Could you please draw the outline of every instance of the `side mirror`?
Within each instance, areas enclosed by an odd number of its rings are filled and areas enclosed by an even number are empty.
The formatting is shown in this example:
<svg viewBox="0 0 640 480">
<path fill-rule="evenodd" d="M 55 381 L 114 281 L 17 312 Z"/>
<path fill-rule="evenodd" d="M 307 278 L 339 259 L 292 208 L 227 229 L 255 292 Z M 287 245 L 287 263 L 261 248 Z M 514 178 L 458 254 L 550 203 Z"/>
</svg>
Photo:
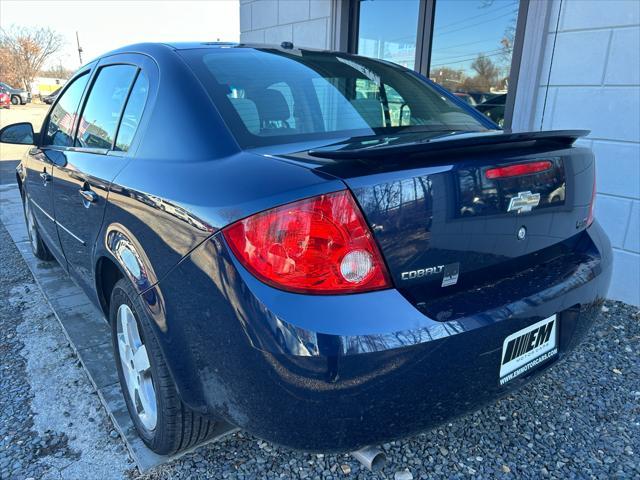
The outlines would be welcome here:
<svg viewBox="0 0 640 480">
<path fill-rule="evenodd" d="M 27 122 L 23 122 L 21 123 L 17 123 L 6 126 L 0 130 L 0 142 L 10 144 L 35 145 L 36 134 L 34 132 L 32 124 Z"/>
</svg>

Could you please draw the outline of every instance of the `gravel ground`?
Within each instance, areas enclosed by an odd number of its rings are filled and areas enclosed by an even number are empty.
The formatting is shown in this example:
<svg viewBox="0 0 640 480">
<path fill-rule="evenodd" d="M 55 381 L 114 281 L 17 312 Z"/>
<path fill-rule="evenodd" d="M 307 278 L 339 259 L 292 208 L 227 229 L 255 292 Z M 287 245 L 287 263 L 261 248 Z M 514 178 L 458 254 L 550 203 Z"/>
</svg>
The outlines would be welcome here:
<svg viewBox="0 0 640 480">
<path fill-rule="evenodd" d="M 0 224 L 0 389 L 0 480 L 43 479 L 120 479 L 128 476 L 134 467 L 123 443 L 117 435 L 110 437 L 111 423 L 60 327 L 4 227 Z"/>
<path fill-rule="evenodd" d="M 568 361 L 557 365 L 536 381 L 514 394 L 469 416 L 463 417 L 436 430 L 382 446 L 388 456 L 388 464 L 378 478 L 396 479 L 457 478 L 640 478 L 640 310 L 618 302 L 607 302 L 602 320 Z M 218 445 L 210 445 L 176 463 L 144 477 L 149 479 L 190 478 L 306 478 L 310 479 L 375 478 L 349 456 L 320 456 L 295 453 L 258 440 L 246 434 L 238 434 Z"/>
<path fill-rule="evenodd" d="M 383 472 L 374 475 L 364 470 L 348 455 L 309 455 L 280 448 L 244 433 L 235 434 L 220 442 L 208 445 L 172 463 L 141 476 L 133 466 L 121 441 L 110 434 L 112 428 L 53 315 L 46 306 L 23 261 L 0 224 L 0 428 L 0 479 L 52 478 L 77 479 L 137 478 L 148 480 L 206 478 L 255 479 L 300 479 L 384 478 L 393 480 L 432 478 L 640 478 L 640 313 L 637 308 L 615 302 L 608 302 L 601 322 L 568 361 L 556 366 L 538 380 L 513 395 L 433 431 L 382 446 L 389 460 Z"/>
</svg>

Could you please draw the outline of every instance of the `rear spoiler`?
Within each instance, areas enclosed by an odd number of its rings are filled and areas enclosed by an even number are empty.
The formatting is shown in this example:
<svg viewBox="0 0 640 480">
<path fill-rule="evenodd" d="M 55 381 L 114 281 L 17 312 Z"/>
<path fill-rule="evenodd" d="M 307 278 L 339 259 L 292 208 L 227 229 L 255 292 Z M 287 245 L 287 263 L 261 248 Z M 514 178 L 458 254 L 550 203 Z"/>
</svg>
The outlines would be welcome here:
<svg viewBox="0 0 640 480">
<path fill-rule="evenodd" d="M 590 130 L 557 130 L 553 131 L 544 131 L 513 133 L 500 131 L 464 133 L 453 134 L 415 141 L 401 142 L 399 137 L 395 137 L 398 143 L 386 142 L 380 142 L 370 146 L 371 137 L 367 137 L 368 146 L 364 141 L 358 140 L 347 142 L 342 142 L 308 151 L 307 154 L 314 157 L 325 158 L 336 160 L 343 159 L 359 159 L 401 155 L 424 154 L 446 150 L 466 150 L 470 149 L 489 150 L 506 144 L 527 143 L 550 143 L 560 146 L 570 146 L 579 138 L 589 134 Z"/>
</svg>

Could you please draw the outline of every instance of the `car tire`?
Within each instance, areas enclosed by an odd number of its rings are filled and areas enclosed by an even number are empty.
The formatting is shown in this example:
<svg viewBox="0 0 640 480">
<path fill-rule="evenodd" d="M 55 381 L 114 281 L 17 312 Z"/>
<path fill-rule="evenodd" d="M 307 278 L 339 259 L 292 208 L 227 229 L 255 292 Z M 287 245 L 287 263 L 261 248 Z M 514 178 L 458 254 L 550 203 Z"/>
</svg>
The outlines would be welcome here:
<svg viewBox="0 0 640 480">
<path fill-rule="evenodd" d="M 23 209 L 27 230 L 32 251 L 35 257 L 41 260 L 48 261 L 53 259 L 51 252 L 45 244 L 39 232 L 33 211 L 30 205 L 28 198 L 25 193 L 23 196 Z"/>
<path fill-rule="evenodd" d="M 111 328 L 114 353 L 120 383 L 128 410 L 141 439 L 155 453 L 163 455 L 171 455 L 199 444 L 212 436 L 215 422 L 189 409 L 180 399 L 151 326 L 152 322 L 144 310 L 141 299 L 128 279 L 123 278 L 116 283 L 111 294 L 109 317 Z"/>
<path fill-rule="evenodd" d="M 20 104 L 21 102 L 20 98 L 17 96 L 12 96 L 11 99 L 11 104 L 15 106 Z"/>
</svg>

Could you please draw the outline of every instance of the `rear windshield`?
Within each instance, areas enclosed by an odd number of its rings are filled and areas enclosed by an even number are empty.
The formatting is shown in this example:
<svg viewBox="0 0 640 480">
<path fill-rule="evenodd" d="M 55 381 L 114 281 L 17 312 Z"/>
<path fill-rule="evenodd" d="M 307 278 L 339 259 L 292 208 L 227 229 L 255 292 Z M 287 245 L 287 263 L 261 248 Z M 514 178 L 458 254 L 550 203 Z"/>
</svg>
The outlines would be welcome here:
<svg viewBox="0 0 640 480">
<path fill-rule="evenodd" d="M 215 51 L 200 49 L 181 52 L 207 89 L 229 128 L 240 145 L 245 148 L 327 138 L 328 139 L 398 133 L 402 131 L 448 132 L 453 131 L 481 131 L 486 129 L 477 119 L 433 87 L 403 68 L 367 58 L 330 53 L 293 50 L 230 48 Z"/>
</svg>

